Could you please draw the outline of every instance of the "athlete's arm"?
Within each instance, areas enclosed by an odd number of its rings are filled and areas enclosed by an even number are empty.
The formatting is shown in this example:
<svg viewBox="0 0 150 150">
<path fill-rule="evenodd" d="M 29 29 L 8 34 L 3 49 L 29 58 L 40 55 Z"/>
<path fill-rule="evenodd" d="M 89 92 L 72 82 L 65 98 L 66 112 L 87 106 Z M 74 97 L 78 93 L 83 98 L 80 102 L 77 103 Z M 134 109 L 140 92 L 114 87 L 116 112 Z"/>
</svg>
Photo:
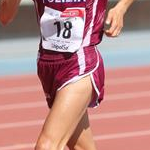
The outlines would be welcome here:
<svg viewBox="0 0 150 150">
<path fill-rule="evenodd" d="M 1 0 L 0 3 L 0 21 L 1 21 L 3 25 L 5 25 L 11 22 L 15 16 L 17 12 L 18 8 L 19 5 L 21 0 Z"/>
<path fill-rule="evenodd" d="M 109 10 L 105 23 L 105 24 L 109 26 L 109 28 L 105 30 L 105 34 L 110 37 L 114 37 L 118 36 L 121 31 L 121 30 L 123 26 L 123 22 L 124 16 L 126 12 L 130 6 L 133 2 L 135 0 L 120 0 L 116 5 L 116 6 Z"/>
</svg>

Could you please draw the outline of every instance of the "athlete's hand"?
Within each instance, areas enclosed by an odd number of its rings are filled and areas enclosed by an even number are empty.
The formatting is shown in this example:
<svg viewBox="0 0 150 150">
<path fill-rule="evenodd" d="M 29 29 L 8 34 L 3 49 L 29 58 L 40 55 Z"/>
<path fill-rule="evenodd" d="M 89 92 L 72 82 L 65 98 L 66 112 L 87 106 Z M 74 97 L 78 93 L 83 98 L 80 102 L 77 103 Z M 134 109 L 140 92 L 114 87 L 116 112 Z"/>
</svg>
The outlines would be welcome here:
<svg viewBox="0 0 150 150">
<path fill-rule="evenodd" d="M 119 4 L 117 5 L 113 8 L 109 10 L 105 23 L 105 34 L 109 37 L 117 37 L 120 33 L 123 26 L 123 22 L 125 11 L 126 13 L 126 9 L 123 5 Z"/>
</svg>

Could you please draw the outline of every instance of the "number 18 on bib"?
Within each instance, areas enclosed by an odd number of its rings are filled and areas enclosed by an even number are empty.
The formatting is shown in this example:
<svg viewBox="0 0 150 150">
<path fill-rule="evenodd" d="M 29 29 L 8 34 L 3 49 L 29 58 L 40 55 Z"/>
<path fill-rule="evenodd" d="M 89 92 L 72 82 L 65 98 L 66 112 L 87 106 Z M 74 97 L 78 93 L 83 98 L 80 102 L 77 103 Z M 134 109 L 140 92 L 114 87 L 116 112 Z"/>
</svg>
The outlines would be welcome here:
<svg viewBox="0 0 150 150">
<path fill-rule="evenodd" d="M 42 16 L 40 21 L 41 27 L 42 41 L 42 45 L 44 49 L 45 49 L 62 52 L 73 52 L 77 51 L 80 47 L 82 43 L 83 39 L 83 35 L 85 23 L 85 8 L 76 7 L 72 8 L 68 8 L 64 11 L 63 12 L 47 7 L 45 7 L 45 10 L 43 16 Z"/>
</svg>

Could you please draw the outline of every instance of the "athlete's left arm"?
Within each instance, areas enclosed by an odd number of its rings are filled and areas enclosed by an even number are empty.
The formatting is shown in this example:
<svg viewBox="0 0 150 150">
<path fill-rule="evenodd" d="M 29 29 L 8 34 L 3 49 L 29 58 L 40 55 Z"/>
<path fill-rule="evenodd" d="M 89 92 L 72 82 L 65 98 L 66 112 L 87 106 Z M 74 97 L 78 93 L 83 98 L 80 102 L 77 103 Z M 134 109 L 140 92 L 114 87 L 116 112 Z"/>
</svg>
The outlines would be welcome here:
<svg viewBox="0 0 150 150">
<path fill-rule="evenodd" d="M 109 37 L 114 37 L 118 36 L 121 31 L 121 30 L 123 26 L 123 24 L 124 16 L 126 12 L 130 6 L 135 0 L 120 0 L 116 5 L 116 6 L 109 10 L 105 23 L 106 25 L 110 26 L 109 28 L 105 30 L 105 34 Z"/>
</svg>

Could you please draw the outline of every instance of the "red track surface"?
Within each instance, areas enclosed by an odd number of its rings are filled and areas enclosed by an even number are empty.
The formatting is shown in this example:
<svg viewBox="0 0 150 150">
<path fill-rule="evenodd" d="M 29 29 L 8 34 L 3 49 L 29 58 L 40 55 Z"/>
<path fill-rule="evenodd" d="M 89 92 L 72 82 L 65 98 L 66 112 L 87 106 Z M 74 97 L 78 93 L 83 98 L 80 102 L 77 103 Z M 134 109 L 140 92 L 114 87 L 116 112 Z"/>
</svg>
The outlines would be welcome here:
<svg viewBox="0 0 150 150">
<path fill-rule="evenodd" d="M 94 138 L 97 144 L 98 150 L 150 150 L 150 70 L 150 66 L 146 67 L 137 68 L 115 69 L 106 71 L 106 79 L 105 98 L 101 104 L 98 108 L 89 110 L 90 116 L 90 120 L 94 135 Z M 34 75 L 30 75 L 26 76 L 15 76 L 0 78 L 0 150 L 33 150 L 34 143 L 35 143 L 43 123 L 45 117 L 48 110 L 46 104 L 45 100 L 38 78 Z"/>
</svg>

